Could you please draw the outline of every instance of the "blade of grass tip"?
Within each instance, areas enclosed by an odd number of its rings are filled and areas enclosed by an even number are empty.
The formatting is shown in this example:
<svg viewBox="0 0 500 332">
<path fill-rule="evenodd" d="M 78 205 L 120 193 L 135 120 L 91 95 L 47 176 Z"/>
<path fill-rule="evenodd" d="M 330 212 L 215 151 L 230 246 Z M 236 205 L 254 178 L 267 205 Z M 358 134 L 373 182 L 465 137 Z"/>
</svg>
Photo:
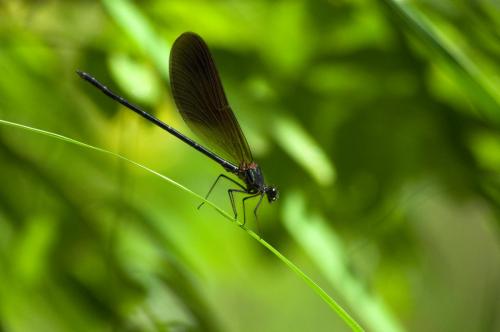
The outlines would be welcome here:
<svg viewBox="0 0 500 332">
<path fill-rule="evenodd" d="M 227 219 L 234 222 L 234 220 L 230 215 L 220 208 L 203 197 L 197 194 L 186 187 L 162 174 L 155 171 L 143 165 L 118 154 L 95 146 L 90 145 L 68 137 L 59 134 L 28 126 L 0 119 L 0 124 L 22 129 L 53 138 L 72 144 L 102 153 L 107 154 L 125 161 L 131 164 L 157 176 L 179 188 L 184 191 L 201 200 L 215 209 Z"/>
<path fill-rule="evenodd" d="M 85 148 L 116 157 L 157 176 L 203 201 L 215 209 L 229 221 L 234 222 L 233 218 L 223 210 L 203 197 L 195 193 L 186 187 L 163 175 L 143 165 L 118 154 L 101 148 L 90 145 L 68 137 L 55 133 L 36 128 L 0 119 L 0 124 L 29 131 L 56 139 Z M 318 285 L 310 278 L 298 267 L 294 264 L 269 243 L 264 240 L 257 234 L 236 221 L 239 227 L 248 233 L 252 237 L 277 257 L 296 274 L 302 278 L 307 285 L 323 299 L 353 331 L 364 331 L 362 327 L 334 300 Z"/>
</svg>

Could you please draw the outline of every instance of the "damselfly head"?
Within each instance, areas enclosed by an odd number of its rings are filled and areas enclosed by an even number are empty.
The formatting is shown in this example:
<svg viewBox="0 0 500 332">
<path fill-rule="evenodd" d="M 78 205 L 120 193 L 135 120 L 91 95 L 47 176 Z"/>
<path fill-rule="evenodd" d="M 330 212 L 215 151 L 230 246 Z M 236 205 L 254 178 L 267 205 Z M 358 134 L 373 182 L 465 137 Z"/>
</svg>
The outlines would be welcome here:
<svg viewBox="0 0 500 332">
<path fill-rule="evenodd" d="M 275 201 L 279 198 L 279 192 L 277 188 L 273 186 L 270 186 L 266 188 L 265 192 L 267 196 L 269 202 L 271 203 Z"/>
</svg>

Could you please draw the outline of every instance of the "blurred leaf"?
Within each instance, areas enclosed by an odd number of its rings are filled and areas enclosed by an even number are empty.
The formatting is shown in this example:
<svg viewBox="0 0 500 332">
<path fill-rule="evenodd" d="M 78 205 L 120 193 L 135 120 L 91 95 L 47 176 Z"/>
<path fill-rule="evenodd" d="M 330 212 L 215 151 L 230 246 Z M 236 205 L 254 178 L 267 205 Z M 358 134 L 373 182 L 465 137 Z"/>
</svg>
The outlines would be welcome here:
<svg viewBox="0 0 500 332">
<path fill-rule="evenodd" d="M 481 167 L 490 171 L 496 172 L 499 168 L 500 162 L 500 136 L 496 133 L 478 132 L 471 136 L 469 140 L 470 140 L 471 149 L 475 154 Z"/>
<path fill-rule="evenodd" d="M 274 120 L 273 133 L 275 138 L 283 150 L 284 150 L 315 179 L 318 184 L 325 186 L 331 185 L 335 179 L 335 171 L 334 167 L 323 150 L 303 128 L 296 122 L 288 118 L 281 117 Z"/>
<path fill-rule="evenodd" d="M 305 64 L 307 59 L 311 52 L 311 47 L 309 46 L 311 33 L 309 31 L 304 9 L 306 5 L 304 1 L 277 1 L 272 3 L 272 8 L 269 12 L 268 24 L 266 33 L 261 37 L 262 43 L 261 51 L 264 55 L 264 59 L 270 62 L 269 66 L 277 72 L 281 72 L 286 75 L 297 74 Z M 287 36 L 287 38 L 282 37 Z"/>
<path fill-rule="evenodd" d="M 103 0 L 104 4 L 111 15 L 120 26 L 131 38 L 142 51 L 147 55 L 151 56 L 156 66 L 161 73 L 164 79 L 168 79 L 169 72 L 168 65 L 169 45 L 155 33 L 153 28 L 148 21 L 134 4 L 133 2 L 126 0 Z"/>
<path fill-rule="evenodd" d="M 381 300 L 374 295 L 368 293 L 365 286 L 357 280 L 349 270 L 349 266 L 341 240 L 329 226 L 327 222 L 318 214 L 312 214 L 306 211 L 305 200 L 300 193 L 288 193 L 282 209 L 284 223 L 287 229 L 292 236 L 309 255 L 332 285 L 347 302 L 352 309 L 367 325 L 369 331 L 390 332 L 404 331 L 400 325 L 388 310 Z"/>
<path fill-rule="evenodd" d="M 388 7 L 391 13 L 402 21 L 420 40 L 442 60 L 442 64 L 456 79 L 462 87 L 462 91 L 475 101 L 479 107 L 482 114 L 497 125 L 500 125 L 500 97 L 495 91 L 487 74 L 482 72 L 460 49 L 448 41 L 445 36 L 422 15 L 416 10 L 407 1 L 397 0 L 382 0 Z"/>
<path fill-rule="evenodd" d="M 132 96 L 132 99 L 151 105 L 157 105 L 161 93 L 160 88 L 161 84 L 159 79 L 155 76 L 155 72 L 146 65 L 135 62 L 124 54 L 115 54 L 109 58 L 110 69 L 117 82 L 126 93 Z"/>
<path fill-rule="evenodd" d="M 17 244 L 17 252 L 14 253 L 12 258 L 16 263 L 15 267 L 17 271 L 15 273 L 24 277 L 23 281 L 29 284 L 35 283 L 43 278 L 44 269 L 47 265 L 47 259 L 49 255 L 49 250 L 56 234 L 55 222 L 49 218 L 45 217 L 34 217 L 30 222 L 26 224 L 26 229 L 23 233 Z"/>
</svg>

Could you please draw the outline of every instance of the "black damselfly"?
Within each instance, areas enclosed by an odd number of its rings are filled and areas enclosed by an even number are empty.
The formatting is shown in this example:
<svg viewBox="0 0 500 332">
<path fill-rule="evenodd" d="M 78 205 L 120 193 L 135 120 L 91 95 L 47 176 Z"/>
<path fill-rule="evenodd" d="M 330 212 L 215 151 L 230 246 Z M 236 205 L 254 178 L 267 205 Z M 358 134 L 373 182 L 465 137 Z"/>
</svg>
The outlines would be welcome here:
<svg viewBox="0 0 500 332">
<path fill-rule="evenodd" d="M 234 214 L 234 218 L 237 219 L 237 211 L 234 198 L 234 193 L 242 193 L 247 195 L 242 201 L 244 216 L 243 226 L 246 222 L 245 207 L 245 201 L 251 198 L 260 197 L 254 209 L 254 215 L 257 220 L 257 211 L 265 194 L 271 203 L 278 199 L 279 193 L 276 187 L 265 185 L 263 174 L 258 164 L 254 162 L 250 148 L 231 108 L 227 100 L 219 75 L 207 45 L 200 36 L 191 32 L 186 32 L 176 39 L 172 47 L 170 58 L 170 80 L 172 93 L 178 109 L 185 122 L 194 133 L 208 143 L 209 147 L 221 153 L 216 153 L 203 146 L 116 94 L 89 74 L 81 71 L 77 72 L 82 78 L 96 87 L 106 95 L 155 124 L 194 148 L 221 165 L 226 171 L 236 175 L 245 185 L 240 183 L 224 174 L 220 174 L 210 188 L 205 198 L 207 199 L 220 179 L 224 178 L 237 185 L 239 189 L 229 189 L 228 193 Z M 200 203 L 199 208 L 204 204 Z"/>
</svg>

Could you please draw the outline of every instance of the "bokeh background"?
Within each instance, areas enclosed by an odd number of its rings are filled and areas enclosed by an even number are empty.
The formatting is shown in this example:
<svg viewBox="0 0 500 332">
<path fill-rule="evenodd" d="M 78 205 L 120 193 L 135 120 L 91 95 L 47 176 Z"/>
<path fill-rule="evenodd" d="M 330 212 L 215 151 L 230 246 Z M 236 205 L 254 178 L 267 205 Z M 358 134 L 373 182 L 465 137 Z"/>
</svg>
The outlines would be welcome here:
<svg viewBox="0 0 500 332">
<path fill-rule="evenodd" d="M 204 156 L 110 100 L 76 76 L 75 69 L 88 71 L 119 93 L 192 137 L 175 109 L 168 85 L 168 53 L 174 39 L 184 31 L 195 31 L 207 41 L 213 53 L 229 99 L 268 182 L 280 186 L 281 198 L 275 205 L 263 204 L 259 213 L 262 236 L 304 270 L 369 331 L 500 331 L 500 66 L 500 4 L 495 1 L 442 0 L 438 1 L 352 0 L 214 1 L 30 1 L 0 0 L 0 119 L 58 133 L 120 154 L 141 163 L 204 195 L 222 169 Z M 196 197 L 125 161 L 22 129 L 0 125 L 0 331 L 349 331 L 348 327 L 301 279 L 245 232 L 207 206 L 198 211 Z M 215 191 L 213 202 L 230 212 L 224 184 Z"/>
</svg>

